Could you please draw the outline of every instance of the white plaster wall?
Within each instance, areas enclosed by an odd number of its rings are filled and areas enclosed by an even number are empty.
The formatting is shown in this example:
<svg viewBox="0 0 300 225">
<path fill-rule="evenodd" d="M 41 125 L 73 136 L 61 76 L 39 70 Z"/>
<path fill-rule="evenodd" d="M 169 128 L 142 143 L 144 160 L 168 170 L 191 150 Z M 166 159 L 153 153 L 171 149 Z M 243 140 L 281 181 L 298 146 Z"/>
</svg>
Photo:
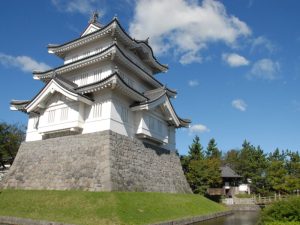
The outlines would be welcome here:
<svg viewBox="0 0 300 225">
<path fill-rule="evenodd" d="M 111 45 L 112 45 L 113 40 L 112 39 L 109 35 L 108 37 L 104 37 L 99 40 L 92 42 L 80 47 L 73 50 L 68 53 L 65 58 L 64 64 L 70 63 L 92 55 L 100 52 Z M 90 52 L 89 53 L 89 54 L 86 53 Z"/>
<path fill-rule="evenodd" d="M 166 123 L 162 118 L 152 111 L 143 111 L 142 117 L 138 128 L 138 133 L 142 133 L 154 138 L 157 139 L 162 140 L 166 145 L 168 142 L 168 128 Z M 151 126 L 152 123 L 152 128 Z"/>
<path fill-rule="evenodd" d="M 124 96 L 123 97 L 120 93 L 114 92 L 113 94 L 112 101 L 111 116 L 111 120 L 110 129 L 115 132 L 124 135 L 131 137 L 135 136 L 135 125 L 134 123 L 135 113 L 131 111 L 129 107 L 133 102 Z M 127 119 L 122 118 L 122 115 L 127 115 L 126 117 Z"/>
<path fill-rule="evenodd" d="M 124 96 L 117 90 L 103 90 L 105 91 L 96 92 L 94 96 L 95 102 L 94 104 L 101 103 L 102 112 L 100 117 L 96 118 L 93 118 L 93 106 L 87 106 L 85 109 L 85 122 L 83 130 L 83 133 L 88 133 L 106 130 L 111 130 L 117 133 L 131 137 L 135 136 L 135 113 L 130 110 L 129 106 L 133 101 Z M 122 114 L 127 115 L 127 119 L 122 118 Z"/>
<path fill-rule="evenodd" d="M 35 121 L 38 121 L 39 117 L 38 115 L 29 115 L 28 124 L 27 126 L 26 137 L 25 141 L 29 141 L 42 140 L 42 135 L 39 134 L 37 128 L 38 123 Z"/>
<path fill-rule="evenodd" d="M 95 99 L 93 106 L 91 106 L 85 105 L 85 116 L 84 118 L 85 122 L 84 124 L 82 133 L 88 133 L 100 131 L 109 130 L 110 128 L 111 108 L 112 108 L 111 97 L 111 91 L 107 90 L 102 90 L 104 91 L 96 92 L 94 94 L 94 101 Z M 95 111 L 95 105 L 97 104 L 101 104 L 101 115 L 96 116 Z"/>
<path fill-rule="evenodd" d="M 166 147 L 171 150 L 176 150 L 176 130 L 174 126 L 169 126 L 168 129 L 168 143 Z"/>
<path fill-rule="evenodd" d="M 169 126 L 165 121 L 165 120 L 160 112 L 159 111 L 161 110 L 153 110 L 149 111 L 140 111 L 136 113 L 135 123 L 136 125 L 136 133 L 139 134 L 144 134 L 154 138 L 162 141 L 161 147 L 163 147 L 170 150 L 175 150 L 176 146 L 175 145 L 175 127 L 173 126 Z M 152 120 L 152 125 L 154 122 L 154 127 L 150 126 L 151 121 L 149 120 Z M 157 124 L 160 123 L 160 125 Z"/>
<path fill-rule="evenodd" d="M 38 130 L 39 133 L 43 133 L 57 130 L 61 130 L 69 128 L 76 127 L 80 128 L 83 124 L 82 115 L 79 115 L 83 113 L 82 108 L 83 106 L 81 102 L 69 101 L 62 95 L 60 94 L 56 94 L 51 97 L 50 101 L 46 104 L 46 108 L 40 116 Z M 48 122 L 50 110 L 51 111 L 55 111 L 54 116 L 55 114 L 53 122 Z M 61 110 L 67 108 L 67 118 L 63 119 L 62 120 L 61 114 L 62 114 Z"/>
<path fill-rule="evenodd" d="M 108 76 L 112 74 L 113 72 L 112 73 L 113 66 L 110 60 L 106 60 L 96 64 L 90 65 L 87 67 L 83 68 L 63 74 L 63 77 L 68 80 L 75 83 L 79 86 L 81 86 L 99 81 L 104 79 Z"/>
<path fill-rule="evenodd" d="M 31 116 L 29 117 L 26 141 L 33 141 L 42 139 L 41 133 L 46 133 L 58 130 L 62 130 L 69 129 L 74 127 L 78 128 L 82 128 L 82 133 L 89 133 L 107 130 L 111 130 L 115 132 L 127 136 L 134 137 L 138 134 L 146 134 L 146 135 L 162 141 L 162 147 L 166 148 L 170 150 L 175 150 L 175 128 L 168 125 L 165 121 L 160 110 L 143 111 L 133 112 L 129 107 L 132 103 L 132 101 L 117 90 L 106 89 L 94 93 L 94 104 L 91 106 L 80 102 L 68 101 L 60 94 L 56 94 L 47 102 L 45 111 L 39 116 L 38 129 L 34 126 L 37 117 Z M 61 109 L 65 108 L 68 107 L 68 116 L 66 120 L 62 121 L 61 118 Z M 48 118 L 49 112 L 55 110 L 54 122 L 49 123 Z M 101 112 L 97 111 L 98 114 L 95 114 L 95 104 L 101 104 Z M 152 123 L 153 127 L 149 124 Z"/>
</svg>

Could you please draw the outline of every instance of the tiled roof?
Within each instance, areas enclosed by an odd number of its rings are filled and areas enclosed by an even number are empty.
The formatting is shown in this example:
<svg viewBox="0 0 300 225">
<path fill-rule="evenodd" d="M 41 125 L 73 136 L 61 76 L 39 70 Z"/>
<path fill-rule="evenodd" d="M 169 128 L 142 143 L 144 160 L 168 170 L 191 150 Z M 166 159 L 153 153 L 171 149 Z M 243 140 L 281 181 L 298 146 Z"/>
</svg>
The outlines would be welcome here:
<svg viewBox="0 0 300 225">
<path fill-rule="evenodd" d="M 225 177 L 228 178 L 241 178 L 241 176 L 239 175 L 233 170 L 228 166 L 224 166 L 220 167 L 221 171 L 221 175 L 224 179 Z"/>
</svg>

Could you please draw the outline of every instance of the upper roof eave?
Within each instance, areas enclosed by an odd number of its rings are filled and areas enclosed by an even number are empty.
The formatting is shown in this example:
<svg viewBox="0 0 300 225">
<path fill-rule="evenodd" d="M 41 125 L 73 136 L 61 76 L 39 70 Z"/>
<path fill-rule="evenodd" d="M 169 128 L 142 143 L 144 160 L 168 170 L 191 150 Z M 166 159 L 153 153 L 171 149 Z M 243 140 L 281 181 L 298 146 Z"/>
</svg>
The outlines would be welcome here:
<svg viewBox="0 0 300 225">
<path fill-rule="evenodd" d="M 151 90 L 145 92 L 145 95 L 149 95 L 152 96 L 150 95 L 160 94 L 164 92 L 167 93 L 168 96 L 174 98 L 176 97 L 177 93 L 176 91 L 168 88 L 164 85 L 165 86 L 162 86 L 158 88 Z"/>
<path fill-rule="evenodd" d="M 166 65 L 161 64 L 156 58 L 150 45 L 145 41 L 137 40 L 130 37 L 125 30 L 121 25 L 116 17 L 112 21 L 105 26 L 102 27 L 98 30 L 89 34 L 80 37 L 71 41 L 58 45 L 49 44 L 48 47 L 48 51 L 49 53 L 53 53 L 62 58 L 64 58 L 64 54 L 63 48 L 73 44 L 74 43 L 81 40 L 88 39 L 94 35 L 98 35 L 97 34 L 102 32 L 106 29 L 110 30 L 109 29 L 109 27 L 114 25 L 115 23 L 117 26 L 113 27 L 111 27 L 116 29 L 118 28 L 121 30 L 125 37 L 127 37 L 130 42 L 127 42 L 137 46 L 142 45 L 146 47 L 150 53 L 151 57 L 153 58 L 152 62 L 152 66 L 155 70 L 153 71 L 157 73 L 161 72 L 165 72 L 168 70 L 168 66 Z"/>
<path fill-rule="evenodd" d="M 111 22 L 106 25 L 102 27 L 98 30 L 96 31 L 83 36 L 81 36 L 77 38 L 70 41 L 66 42 L 62 44 L 48 44 L 47 49 L 48 47 L 48 51 L 53 51 L 53 52 L 55 55 L 57 51 L 62 50 L 61 48 L 76 42 L 77 41 L 85 39 L 87 39 L 92 36 L 96 34 L 97 33 L 99 33 L 107 28 L 112 24 L 113 24 L 115 20 L 114 18 Z M 56 55 L 60 57 L 62 56 L 58 55 Z M 88 27 L 90 25 L 89 23 Z"/>
<path fill-rule="evenodd" d="M 116 21 L 121 31 L 122 29 L 123 34 L 134 43 L 138 45 L 142 45 L 146 47 L 149 51 L 150 49 L 151 56 L 153 59 L 155 63 L 154 65 L 159 71 L 160 72 L 166 72 L 168 70 L 168 66 L 160 63 L 156 58 L 154 55 L 153 49 L 152 48 L 148 43 L 148 41 L 142 40 L 137 40 L 129 36 L 127 32 L 125 30 L 121 25 L 117 19 Z"/>
<path fill-rule="evenodd" d="M 145 101 L 149 100 L 148 98 L 141 93 L 137 91 L 128 85 L 117 72 L 114 72 L 114 73 L 105 78 L 105 79 L 92 83 L 79 87 L 75 88 L 74 90 L 77 92 L 82 93 L 89 92 L 89 90 L 92 90 L 96 89 L 97 86 L 106 85 L 107 82 L 110 82 L 117 86 L 120 85 L 122 85 L 127 91 L 131 93 L 131 95 L 135 97 L 135 100 L 140 101 Z"/>
<path fill-rule="evenodd" d="M 85 58 L 83 58 L 77 61 L 66 64 L 46 71 L 41 72 L 41 71 L 33 71 L 34 79 L 48 79 L 55 76 L 55 73 L 58 72 L 57 70 L 83 62 L 88 60 L 94 57 L 96 57 L 106 53 L 112 48 L 115 46 L 116 48 L 125 59 L 129 61 L 138 68 L 146 74 L 148 81 L 150 77 L 150 79 L 154 86 L 162 86 L 164 85 L 153 76 L 151 75 L 138 65 L 134 62 L 119 48 L 117 44 L 114 44 L 109 47 L 98 53 Z M 167 89 L 173 92 L 175 92 L 173 90 L 169 89 Z"/>
</svg>

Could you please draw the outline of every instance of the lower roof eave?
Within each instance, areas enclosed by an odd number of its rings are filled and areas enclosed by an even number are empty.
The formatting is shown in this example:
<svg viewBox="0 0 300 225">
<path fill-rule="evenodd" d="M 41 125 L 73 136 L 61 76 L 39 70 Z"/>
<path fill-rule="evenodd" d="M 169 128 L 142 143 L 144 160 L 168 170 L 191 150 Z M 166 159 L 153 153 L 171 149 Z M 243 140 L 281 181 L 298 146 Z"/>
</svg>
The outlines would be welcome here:
<svg viewBox="0 0 300 225">
<path fill-rule="evenodd" d="M 25 108 L 27 104 L 28 105 L 31 101 L 29 100 L 12 100 L 10 103 L 10 110 L 15 111 L 20 111 L 26 113 L 27 113 Z"/>
<path fill-rule="evenodd" d="M 161 144 L 165 143 L 161 140 L 156 138 L 143 133 L 140 133 L 136 134 L 137 137 L 142 139 L 146 139 L 156 143 L 159 144 Z"/>
</svg>

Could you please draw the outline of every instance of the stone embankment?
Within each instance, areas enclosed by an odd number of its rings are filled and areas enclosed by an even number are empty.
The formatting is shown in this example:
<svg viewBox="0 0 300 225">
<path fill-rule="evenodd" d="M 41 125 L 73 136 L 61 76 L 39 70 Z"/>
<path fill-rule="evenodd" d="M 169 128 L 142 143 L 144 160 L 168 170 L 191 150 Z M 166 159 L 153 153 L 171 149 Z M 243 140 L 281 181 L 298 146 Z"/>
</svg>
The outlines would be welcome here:
<svg viewBox="0 0 300 225">
<path fill-rule="evenodd" d="M 192 193 L 183 173 L 179 157 L 175 152 L 146 144 L 135 138 L 131 138 L 109 131 L 104 131 L 95 133 L 52 138 L 47 140 L 27 142 L 22 143 L 12 166 L 1 184 L 3 188 L 34 189 L 63 190 L 72 190 L 77 189 L 91 191 L 129 191 L 152 192 L 187 193 Z"/>
</svg>

